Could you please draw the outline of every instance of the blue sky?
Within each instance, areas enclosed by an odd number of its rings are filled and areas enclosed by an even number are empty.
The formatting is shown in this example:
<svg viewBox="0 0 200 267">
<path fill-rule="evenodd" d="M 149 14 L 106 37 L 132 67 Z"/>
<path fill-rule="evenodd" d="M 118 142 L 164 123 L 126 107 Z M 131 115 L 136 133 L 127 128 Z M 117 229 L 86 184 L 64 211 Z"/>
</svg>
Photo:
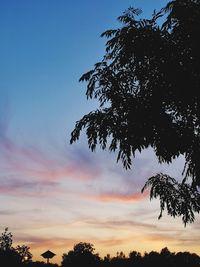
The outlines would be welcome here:
<svg viewBox="0 0 200 267">
<path fill-rule="evenodd" d="M 8 0 L 0 2 L 0 30 L 1 34 L 0 51 L 0 191 L 0 231 L 7 226 L 14 235 L 16 244 L 29 244 L 35 259 L 42 259 L 38 256 L 49 248 L 58 255 L 56 261 L 60 261 L 61 255 L 73 246 L 76 242 L 83 241 L 93 242 L 97 250 L 103 254 L 109 252 L 114 255 L 119 249 L 127 253 L 133 249 L 142 251 L 154 249 L 158 250 L 165 246 L 173 250 L 187 250 L 198 252 L 199 229 L 198 222 L 184 229 L 180 219 L 174 220 L 165 216 L 163 220 L 158 221 L 159 206 L 158 202 L 149 202 L 147 195 L 141 196 L 139 192 L 147 177 L 160 171 L 167 171 L 175 177 L 179 177 L 183 166 L 183 159 L 179 159 L 172 167 L 158 165 L 151 150 L 138 154 L 132 171 L 125 171 L 120 164 L 116 164 L 115 156 L 108 153 L 99 151 L 92 153 L 87 149 L 86 140 L 83 135 L 79 143 L 69 146 L 70 133 L 73 129 L 75 123 L 81 116 L 97 107 L 96 101 L 87 101 L 85 95 L 85 85 L 77 82 L 81 75 L 92 68 L 93 64 L 100 60 L 104 53 L 105 39 L 99 37 L 103 31 L 120 26 L 116 19 L 126 9 L 130 6 L 142 8 L 145 16 L 150 16 L 154 9 L 158 10 L 168 1 L 138 0 L 132 1 L 124 0 L 78 1 L 56 0 Z"/>
</svg>

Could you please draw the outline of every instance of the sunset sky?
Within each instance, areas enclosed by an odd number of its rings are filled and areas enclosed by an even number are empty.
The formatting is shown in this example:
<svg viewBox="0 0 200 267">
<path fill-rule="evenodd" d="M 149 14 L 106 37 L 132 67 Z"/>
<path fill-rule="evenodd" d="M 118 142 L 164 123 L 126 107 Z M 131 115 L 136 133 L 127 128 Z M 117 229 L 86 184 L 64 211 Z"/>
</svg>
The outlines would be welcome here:
<svg viewBox="0 0 200 267">
<path fill-rule="evenodd" d="M 33 260 L 42 260 L 40 254 L 49 249 L 58 255 L 52 261 L 60 263 L 62 254 L 73 248 L 73 245 L 81 241 L 93 243 L 97 251 L 102 256 L 109 253 L 113 256 L 118 251 L 123 251 L 127 255 L 132 249 L 142 252 L 154 250 L 159 251 L 166 246 L 172 251 L 188 251 L 200 254 L 200 219 L 198 215 L 195 223 L 185 228 L 180 219 L 172 219 L 165 214 L 161 220 L 157 220 L 159 213 L 159 201 L 150 202 L 148 194 L 141 195 L 140 191 L 147 178 L 159 172 L 167 172 L 176 178 L 180 177 L 184 162 L 182 157 L 171 166 L 159 165 L 151 149 L 136 155 L 132 170 L 125 171 L 120 163 L 116 164 L 116 155 L 98 150 L 94 153 L 88 150 L 86 138 L 83 133 L 79 142 L 73 145 L 69 144 L 70 134 L 77 120 L 98 106 L 95 101 L 87 101 L 85 94 L 85 85 L 77 81 L 83 73 L 91 69 L 95 63 L 101 59 L 104 53 L 105 40 L 99 36 L 103 31 L 120 26 L 116 19 L 129 6 L 143 8 L 143 16 L 150 16 L 154 9 L 158 10 L 169 1 L 163 0 L 30 0 L 0 0 L 0 31 L 1 35 L 0 50 L 0 207 L 0 230 L 2 233 L 7 226 L 14 235 L 14 245 L 21 244 L 29 245 L 34 256 Z"/>
</svg>

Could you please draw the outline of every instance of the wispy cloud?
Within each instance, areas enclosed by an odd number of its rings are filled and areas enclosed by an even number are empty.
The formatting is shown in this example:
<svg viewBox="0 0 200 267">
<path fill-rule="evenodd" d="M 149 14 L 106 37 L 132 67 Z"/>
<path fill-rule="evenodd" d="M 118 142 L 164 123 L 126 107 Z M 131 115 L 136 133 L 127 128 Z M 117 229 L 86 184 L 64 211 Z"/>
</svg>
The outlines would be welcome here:
<svg viewBox="0 0 200 267">
<path fill-rule="evenodd" d="M 89 161 L 81 160 L 81 157 L 85 157 L 83 152 L 81 156 L 79 151 L 74 150 L 72 160 L 66 152 L 65 156 L 61 154 L 59 150 L 55 151 L 45 152 L 39 148 L 32 146 L 25 145 L 24 147 L 21 147 L 8 138 L 0 139 L 1 159 L 1 165 L 3 170 L 6 170 L 6 172 L 16 173 L 20 174 L 34 178 L 38 178 L 46 180 L 53 180 L 51 181 L 59 180 L 65 178 L 73 178 L 83 180 L 88 180 L 96 178 L 100 171 L 97 166 L 95 166 Z M 53 154 L 56 153 L 56 155 Z"/>
<path fill-rule="evenodd" d="M 123 194 L 118 193 L 114 193 L 110 192 L 112 193 L 103 193 L 96 196 L 97 199 L 101 201 L 114 202 L 137 202 L 147 198 L 148 194 L 148 192 L 144 192 L 143 195 L 141 192 L 137 192 L 132 194 L 127 194 L 127 192 Z"/>
<path fill-rule="evenodd" d="M 101 169 L 97 161 L 95 161 L 89 151 L 84 151 L 84 149 L 77 149 L 76 147 L 70 148 L 66 145 L 66 147 L 53 147 L 42 149 L 39 145 L 26 143 L 22 144 L 18 143 L 14 138 L 9 135 L 9 130 L 10 118 L 5 111 L 0 116 L 0 166 L 1 170 L 0 179 L 0 193 L 7 193 L 16 192 L 21 189 L 32 191 L 41 187 L 57 187 L 62 180 L 75 180 L 86 181 L 95 180 L 101 173 Z"/>
<path fill-rule="evenodd" d="M 148 241 L 155 242 L 159 241 L 163 241 L 164 239 L 165 243 L 167 241 L 173 241 L 177 240 L 177 236 L 176 236 L 172 234 L 158 233 L 155 233 L 151 234 L 147 234 L 149 235 L 145 236 L 145 240 Z"/>
<path fill-rule="evenodd" d="M 49 188 L 55 189 L 59 184 L 60 183 L 53 181 L 41 181 L 23 180 L 22 178 L 8 177 L 4 177 L 4 179 L 1 179 L 0 189 L 0 193 L 3 194 L 10 194 L 19 195 L 19 196 L 23 194 L 24 197 L 28 195 L 30 196 L 32 195 L 33 196 L 38 195 L 39 191 L 41 193 L 42 188 L 44 187 L 47 192 Z"/>
<path fill-rule="evenodd" d="M 30 245 L 32 249 L 36 249 L 52 247 L 52 244 L 54 248 L 62 248 L 69 247 L 76 242 L 79 240 L 67 238 L 57 238 L 54 240 L 53 241 L 51 237 L 43 237 L 27 235 L 28 236 L 24 237 L 17 238 L 16 242 L 23 244 L 24 243 L 28 243 L 29 247 Z"/>
<path fill-rule="evenodd" d="M 16 212 L 13 210 L 14 211 L 9 210 L 0 210 L 0 215 L 6 215 L 7 216 L 12 215 Z"/>
<path fill-rule="evenodd" d="M 126 177 L 126 171 L 121 171 L 115 172 L 110 166 L 110 161 L 101 160 L 102 153 L 100 156 L 96 156 L 87 149 L 80 146 L 72 146 L 60 147 L 59 145 L 42 148 L 36 144 L 21 144 L 12 137 L 10 136 L 9 131 L 10 118 L 6 114 L 0 117 L 0 164 L 1 170 L 0 179 L 1 183 L 0 188 L 0 192 L 5 194 L 10 193 L 17 194 L 24 191 L 24 195 L 32 195 L 40 193 L 44 188 L 53 189 L 54 192 L 58 191 L 61 192 L 61 185 L 63 181 L 77 180 L 78 181 L 95 181 L 100 180 L 104 177 L 104 185 L 101 183 L 104 189 L 98 193 L 94 191 L 90 191 L 86 192 L 87 196 L 96 200 L 106 202 L 136 202 L 141 201 L 148 195 L 137 192 L 130 192 L 130 186 L 127 186 L 123 193 L 117 191 L 118 189 L 118 182 L 125 185 L 131 176 L 129 171 Z M 115 184 L 115 192 L 109 192 L 105 190 L 108 186 L 107 178 L 105 179 L 109 175 L 111 180 L 113 179 L 113 175 L 118 175 Z M 122 166 L 117 166 L 117 169 L 121 170 Z M 139 190 L 138 186 L 134 186 L 135 190 Z M 137 182 L 137 179 L 132 178 L 133 181 Z"/>
<path fill-rule="evenodd" d="M 121 220 L 117 219 L 115 220 L 107 220 L 103 221 L 99 220 L 98 221 L 94 220 L 90 220 L 86 221 L 89 225 L 101 228 L 106 228 L 106 229 L 110 228 L 115 229 L 123 228 L 125 227 L 130 229 L 133 228 L 140 228 L 153 229 L 157 229 L 157 226 L 149 223 L 146 223 L 134 220 L 129 219 L 125 220 L 127 219 Z"/>
<path fill-rule="evenodd" d="M 127 243 L 131 241 L 132 239 L 132 237 L 126 238 L 118 238 L 112 237 L 114 238 L 111 238 L 99 240 L 98 241 L 101 246 L 110 247 L 114 247 L 118 246 L 119 248 L 119 246 Z"/>
</svg>

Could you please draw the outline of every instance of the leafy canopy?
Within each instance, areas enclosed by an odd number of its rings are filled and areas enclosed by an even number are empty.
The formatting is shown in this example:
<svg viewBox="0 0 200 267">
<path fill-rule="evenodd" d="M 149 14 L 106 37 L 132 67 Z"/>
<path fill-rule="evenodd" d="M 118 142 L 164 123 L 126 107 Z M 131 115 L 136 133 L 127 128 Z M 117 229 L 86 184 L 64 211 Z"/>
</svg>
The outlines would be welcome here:
<svg viewBox="0 0 200 267">
<path fill-rule="evenodd" d="M 13 236 L 11 232 L 9 232 L 7 226 L 4 231 L 0 236 L 0 266 L 11 266 L 20 267 L 24 266 L 24 264 L 31 262 L 32 256 L 31 252 L 30 254 L 30 249 L 28 246 L 24 245 L 19 246 L 19 245 L 15 248 L 12 246 L 13 242 Z"/>
<path fill-rule="evenodd" d="M 94 253 L 95 249 L 92 243 L 81 242 L 73 246 L 75 247 L 67 253 L 64 253 L 62 257 L 62 261 L 61 266 L 64 267 L 73 267 L 82 266 L 93 267 L 97 266 L 100 259 L 99 255 Z"/>
<path fill-rule="evenodd" d="M 141 151 L 150 147 L 154 150 L 159 162 L 168 164 L 181 155 L 185 156 L 185 166 L 183 172 L 183 180 L 180 185 L 172 178 L 164 174 L 159 174 L 148 180 L 143 190 L 149 185 L 151 189 L 150 198 L 159 197 L 161 202 L 161 217 L 163 209 L 167 208 L 168 213 L 173 216 L 182 216 L 183 223 L 194 222 L 194 212 L 200 212 L 200 205 L 198 188 L 200 184 L 200 96 L 199 92 L 200 86 L 200 41 L 199 37 L 200 27 L 200 0 L 175 0 L 170 2 L 158 12 L 154 12 L 150 19 L 136 18 L 141 15 L 141 10 L 130 7 L 118 19 L 122 25 L 119 29 L 105 31 L 102 36 L 107 38 L 106 51 L 102 61 L 95 64 L 94 69 L 84 74 L 79 81 L 87 81 L 87 98 L 99 100 L 99 108 L 86 115 L 77 122 L 71 136 L 71 144 L 79 139 L 81 131 L 85 128 L 89 147 L 93 152 L 98 144 L 103 150 L 107 148 L 113 152 L 118 152 L 117 161 L 121 160 L 126 169 L 130 168 L 136 151 Z M 165 190 L 161 187 L 165 185 Z M 170 192 L 170 196 L 165 192 Z"/>
</svg>

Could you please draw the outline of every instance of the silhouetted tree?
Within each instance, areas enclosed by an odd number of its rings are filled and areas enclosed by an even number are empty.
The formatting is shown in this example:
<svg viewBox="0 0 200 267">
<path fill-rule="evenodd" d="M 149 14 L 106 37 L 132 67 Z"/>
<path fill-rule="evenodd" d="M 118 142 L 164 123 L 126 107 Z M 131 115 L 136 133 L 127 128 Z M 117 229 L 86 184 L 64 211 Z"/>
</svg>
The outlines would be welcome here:
<svg viewBox="0 0 200 267">
<path fill-rule="evenodd" d="M 86 129 L 89 148 L 94 151 L 98 143 L 103 150 L 107 147 L 111 152 L 118 151 L 117 161 L 121 160 L 126 169 L 131 167 L 132 159 L 137 151 L 141 151 L 149 147 L 153 148 L 158 159 L 159 163 L 172 163 L 174 159 L 181 155 L 185 156 L 185 166 L 183 172 L 183 182 L 180 184 L 170 177 L 161 173 L 151 178 L 144 187 L 151 186 L 151 198 L 161 198 L 161 211 L 160 218 L 165 207 L 171 216 L 181 216 L 184 224 L 194 221 L 194 213 L 200 211 L 200 198 L 198 190 L 200 183 L 200 96 L 199 92 L 200 84 L 200 40 L 199 36 L 200 28 L 200 0 L 175 0 L 169 2 L 163 9 L 154 13 L 150 19 L 135 19 L 142 11 L 138 9 L 130 8 L 118 19 L 123 24 L 121 28 L 106 31 L 101 35 L 108 38 L 105 55 L 102 61 L 95 64 L 94 69 L 83 75 L 79 81 L 87 81 L 87 98 L 95 98 L 101 103 L 98 110 L 90 112 L 77 122 L 71 136 L 71 143 L 79 140 L 81 130 Z"/>
<path fill-rule="evenodd" d="M 18 245 L 15 249 L 12 245 L 13 241 L 13 237 L 12 233 L 8 231 L 8 228 L 5 228 L 4 232 L 1 234 L 0 239 L 0 266 L 5 266 L 5 267 L 9 266 L 16 267 L 22 267 L 26 266 L 28 267 L 37 266 L 35 265 L 28 265 L 31 263 L 32 255 L 28 246 L 24 245 Z"/>
<path fill-rule="evenodd" d="M 166 247 L 162 249 L 160 253 L 161 263 L 163 267 L 175 267 L 175 263 L 174 258 L 175 253 L 171 253 L 167 247 Z"/>
<path fill-rule="evenodd" d="M 0 240 L 0 250 L 3 251 L 10 250 L 12 247 L 12 235 L 10 231 L 9 233 L 7 226 L 2 234 L 1 233 Z"/>
<path fill-rule="evenodd" d="M 105 267 L 106 267 L 110 266 L 111 258 L 110 254 L 107 254 L 104 258 L 102 262 L 102 265 Z"/>
<path fill-rule="evenodd" d="M 110 262 L 111 264 L 111 266 L 116 267 L 124 267 L 122 266 L 126 267 L 128 265 L 128 261 L 124 253 L 121 251 L 122 252 L 117 252 L 117 253 L 116 257 L 113 257 Z"/>
<path fill-rule="evenodd" d="M 0 237 L 0 266 L 6 266 L 21 267 L 21 260 L 19 255 L 16 250 L 12 247 L 12 236 L 11 232 L 8 231 L 8 228 L 5 228 L 5 230 Z"/>
<path fill-rule="evenodd" d="M 192 254 L 188 252 L 178 252 L 175 256 L 175 266 L 177 267 L 181 266 L 182 267 L 189 267 L 187 266 L 199 267 L 200 265 L 200 258 L 197 254 L 193 253 Z"/>
<path fill-rule="evenodd" d="M 30 247 L 29 247 L 25 245 L 21 245 L 23 246 L 18 245 L 15 249 L 18 254 L 19 255 L 22 262 L 26 262 L 26 263 L 31 261 L 32 259 L 32 253 L 30 251 Z"/>
<path fill-rule="evenodd" d="M 48 263 L 48 264 L 42 261 L 43 262 L 39 261 L 35 261 L 37 262 L 29 262 L 24 265 L 24 267 L 59 267 L 59 265 L 58 264 Z"/>
<path fill-rule="evenodd" d="M 99 255 L 94 253 L 94 246 L 90 243 L 80 242 L 74 246 L 73 250 L 70 251 L 66 254 L 64 254 L 63 253 L 61 266 L 64 267 L 75 267 L 82 266 L 93 267 L 98 266 L 100 262 L 100 258 Z"/>
<path fill-rule="evenodd" d="M 143 263 L 145 267 L 149 267 L 162 266 L 161 258 L 159 253 L 154 251 L 149 252 L 151 253 L 145 253 L 143 259 Z"/>
<path fill-rule="evenodd" d="M 135 266 L 139 267 L 142 266 L 142 257 L 140 252 L 135 251 L 131 251 L 129 254 L 129 260 L 128 258 L 129 264 L 129 266 Z"/>
<path fill-rule="evenodd" d="M 148 253 L 146 251 L 142 257 L 141 252 L 134 251 L 130 251 L 128 258 L 122 251 L 116 253 L 116 256 L 112 257 L 108 254 L 102 260 L 99 255 L 94 253 L 95 250 L 93 245 L 90 243 L 81 242 L 73 246 L 75 247 L 67 253 L 63 255 L 63 260 L 60 267 L 78 267 L 82 266 L 93 267 L 129 267 L 165 267 L 200 267 L 200 258 L 197 254 L 193 253 L 185 252 L 180 252 L 176 253 L 172 252 L 166 247 L 162 248 L 160 252 L 152 251 Z M 45 264 L 36 263 L 32 262 L 26 267 L 45 267 Z"/>
</svg>

